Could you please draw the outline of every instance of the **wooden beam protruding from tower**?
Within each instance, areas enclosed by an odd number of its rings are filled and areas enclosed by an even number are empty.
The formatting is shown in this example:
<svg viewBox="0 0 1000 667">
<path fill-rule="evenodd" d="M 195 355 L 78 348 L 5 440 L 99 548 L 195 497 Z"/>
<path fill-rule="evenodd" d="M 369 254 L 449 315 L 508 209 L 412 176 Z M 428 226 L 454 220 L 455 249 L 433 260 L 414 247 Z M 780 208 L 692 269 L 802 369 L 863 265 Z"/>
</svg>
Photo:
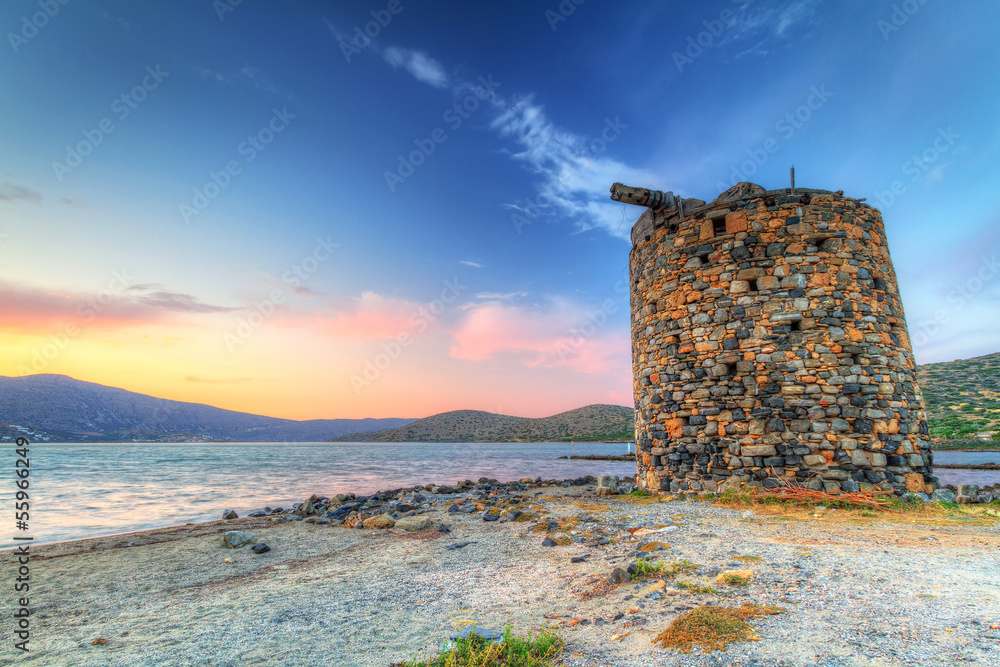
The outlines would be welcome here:
<svg viewBox="0 0 1000 667">
<path fill-rule="evenodd" d="M 611 199 L 620 202 L 642 206 L 655 210 L 676 207 L 680 199 L 670 192 L 633 187 L 618 183 L 614 183 L 611 188 Z"/>
</svg>

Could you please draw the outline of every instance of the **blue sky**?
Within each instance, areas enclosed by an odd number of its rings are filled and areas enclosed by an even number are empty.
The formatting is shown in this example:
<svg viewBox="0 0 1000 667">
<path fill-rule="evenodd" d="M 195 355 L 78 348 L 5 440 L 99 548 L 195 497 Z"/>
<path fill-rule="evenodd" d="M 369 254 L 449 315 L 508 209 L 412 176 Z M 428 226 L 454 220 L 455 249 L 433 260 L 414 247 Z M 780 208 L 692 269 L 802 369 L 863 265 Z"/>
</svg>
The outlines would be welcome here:
<svg viewBox="0 0 1000 667">
<path fill-rule="evenodd" d="M 882 209 L 918 363 L 997 352 L 1000 219 L 998 5 L 992 2 L 824 2 L 813 0 L 636 3 L 430 4 L 409 1 L 360 3 L 187 1 L 136 3 L 7 1 L 0 10 L 0 118 L 0 308 L 4 321 L 0 375 L 54 371 L 163 396 L 291 417 L 413 416 L 466 407 L 538 416 L 592 402 L 631 403 L 627 302 L 620 287 L 627 280 L 628 230 L 640 211 L 607 200 L 613 180 L 709 200 L 738 179 L 783 188 L 794 163 L 799 184 L 864 197 Z M 81 324 L 81 304 L 105 294 L 101 310 Z M 371 43 L 355 38 L 368 27 Z"/>
</svg>

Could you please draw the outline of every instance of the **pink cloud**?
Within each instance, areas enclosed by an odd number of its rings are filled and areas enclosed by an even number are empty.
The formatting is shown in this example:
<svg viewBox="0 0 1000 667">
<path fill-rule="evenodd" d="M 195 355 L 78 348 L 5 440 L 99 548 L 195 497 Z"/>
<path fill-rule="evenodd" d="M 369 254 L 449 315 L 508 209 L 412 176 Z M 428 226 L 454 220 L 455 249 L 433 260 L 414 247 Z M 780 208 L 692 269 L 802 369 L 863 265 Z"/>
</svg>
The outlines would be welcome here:
<svg viewBox="0 0 1000 667">
<path fill-rule="evenodd" d="M 451 357 L 473 361 L 481 361 L 504 355 L 511 356 L 527 367 L 563 368 L 584 373 L 604 373 L 625 368 L 627 373 L 630 346 L 628 334 L 613 318 L 621 305 L 615 304 L 613 310 L 587 309 L 563 300 L 556 300 L 546 309 L 526 310 L 517 306 L 496 302 L 485 303 L 468 309 L 465 319 L 453 334 L 454 342 L 450 350 Z"/>
<path fill-rule="evenodd" d="M 411 333 L 415 328 L 414 318 L 419 316 L 421 304 L 407 301 L 388 298 L 372 292 L 364 292 L 361 296 L 329 311 L 316 314 L 321 318 L 319 328 L 330 335 L 341 337 L 368 340 L 397 338 L 401 333 Z"/>
<path fill-rule="evenodd" d="M 104 328 L 114 328 L 162 321 L 169 318 L 171 313 L 197 314 L 226 312 L 235 309 L 203 303 L 195 296 L 173 292 L 150 285 L 127 285 L 125 278 L 116 278 L 109 282 L 108 288 L 92 292 L 67 291 L 48 289 L 0 280 L 0 329 L 22 333 L 42 333 L 51 328 L 74 324 L 79 326 L 92 324 Z"/>
</svg>

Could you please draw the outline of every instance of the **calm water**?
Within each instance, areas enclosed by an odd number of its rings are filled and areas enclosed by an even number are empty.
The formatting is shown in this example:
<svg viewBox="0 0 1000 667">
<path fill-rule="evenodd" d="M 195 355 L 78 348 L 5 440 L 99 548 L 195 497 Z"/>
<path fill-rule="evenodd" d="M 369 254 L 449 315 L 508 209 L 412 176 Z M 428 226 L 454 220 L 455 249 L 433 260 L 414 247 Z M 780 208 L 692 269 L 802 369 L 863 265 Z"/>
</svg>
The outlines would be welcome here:
<svg viewBox="0 0 1000 667">
<path fill-rule="evenodd" d="M 96 536 L 219 518 L 224 508 L 233 508 L 241 515 L 265 505 L 286 507 L 313 494 L 362 493 L 427 483 L 445 484 L 486 477 L 507 481 L 531 476 L 560 479 L 603 474 L 633 475 L 636 466 L 626 462 L 557 460 L 557 456 L 577 454 L 625 454 L 625 444 L 506 443 L 468 444 L 306 443 L 235 443 L 227 444 L 145 444 L 31 445 L 31 532 L 37 543 Z M 0 486 L 4 503 L 0 528 L 0 548 L 8 548 L 15 533 L 13 519 L 15 448 L 7 446 L 0 457 Z M 943 484 L 976 483 L 983 485 L 1000 482 L 1000 471 L 941 469 L 936 473 Z M 1000 463 L 1000 452 L 942 452 L 934 454 L 936 463 Z"/>
<path fill-rule="evenodd" d="M 635 463 L 556 460 L 559 455 L 626 454 L 627 444 L 504 443 L 474 444 L 308 443 L 215 443 L 211 444 L 32 444 L 30 451 L 31 532 L 37 543 L 96 536 L 219 518 L 224 508 L 233 508 L 241 515 L 265 505 L 287 507 L 313 494 L 363 493 L 428 483 L 445 484 L 486 477 L 507 481 L 528 477 L 561 479 L 604 474 L 635 475 Z M 7 445 L 0 456 L 0 486 L 4 503 L 0 528 L 0 548 L 10 547 L 15 530 L 13 518 L 15 449 Z"/>
<path fill-rule="evenodd" d="M 936 469 L 934 473 L 942 484 L 950 484 L 955 485 L 964 483 L 977 484 L 982 486 L 1000 483 L 1000 471 L 953 469 Z M 961 452 L 935 451 L 933 461 L 937 464 L 961 464 L 974 465 L 988 463 L 1000 463 L 1000 452 Z"/>
</svg>

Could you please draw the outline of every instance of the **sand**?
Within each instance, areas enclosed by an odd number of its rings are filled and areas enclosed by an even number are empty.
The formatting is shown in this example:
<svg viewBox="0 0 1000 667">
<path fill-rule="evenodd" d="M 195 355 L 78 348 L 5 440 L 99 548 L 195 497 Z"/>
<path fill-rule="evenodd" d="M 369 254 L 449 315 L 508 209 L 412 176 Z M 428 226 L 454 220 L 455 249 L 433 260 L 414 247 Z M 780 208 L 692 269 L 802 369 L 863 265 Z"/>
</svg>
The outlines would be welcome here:
<svg viewBox="0 0 1000 667">
<path fill-rule="evenodd" d="M 1000 625 L 1000 535 L 996 524 L 964 525 L 961 518 L 940 525 L 838 521 L 831 510 L 805 520 L 758 513 L 748 521 L 741 512 L 697 501 L 646 503 L 595 498 L 593 487 L 545 489 L 543 503 L 552 516 L 590 517 L 579 529 L 615 536 L 611 545 L 542 547 L 542 534 L 526 532 L 531 524 L 485 522 L 479 517 L 435 511 L 426 515 L 451 527 L 452 533 L 356 530 L 254 519 L 220 521 L 33 548 L 31 653 L 15 652 L 10 632 L 4 629 L 0 665 L 386 665 L 439 646 L 464 620 L 498 631 L 508 624 L 519 634 L 550 626 L 567 641 L 561 665 L 1000 665 Z M 754 621 L 760 641 L 731 646 L 727 653 L 682 655 L 652 646 L 650 638 L 683 611 L 705 603 L 737 605 L 747 601 L 784 606 L 789 614 Z M 604 585 L 611 568 L 629 564 L 627 554 L 649 539 L 670 544 L 656 555 L 665 561 L 690 560 L 700 569 L 679 579 L 710 585 L 718 569 L 749 568 L 755 573 L 748 588 L 717 586 L 719 594 L 689 595 L 669 583 L 662 600 L 642 597 L 651 582 Z M 246 530 L 273 548 L 265 555 L 223 547 L 222 533 L 234 529 Z M 10 552 L 5 552 L 0 577 L 6 591 L 15 576 Z M 628 528 L 677 526 L 664 533 L 634 537 Z M 6 629 L 16 601 L 10 591 L 0 603 Z M 733 556 L 758 555 L 761 563 L 741 564 Z M 465 549 L 447 550 L 446 545 L 472 541 Z M 572 557 L 588 554 L 585 563 L 570 563 Z"/>
</svg>

